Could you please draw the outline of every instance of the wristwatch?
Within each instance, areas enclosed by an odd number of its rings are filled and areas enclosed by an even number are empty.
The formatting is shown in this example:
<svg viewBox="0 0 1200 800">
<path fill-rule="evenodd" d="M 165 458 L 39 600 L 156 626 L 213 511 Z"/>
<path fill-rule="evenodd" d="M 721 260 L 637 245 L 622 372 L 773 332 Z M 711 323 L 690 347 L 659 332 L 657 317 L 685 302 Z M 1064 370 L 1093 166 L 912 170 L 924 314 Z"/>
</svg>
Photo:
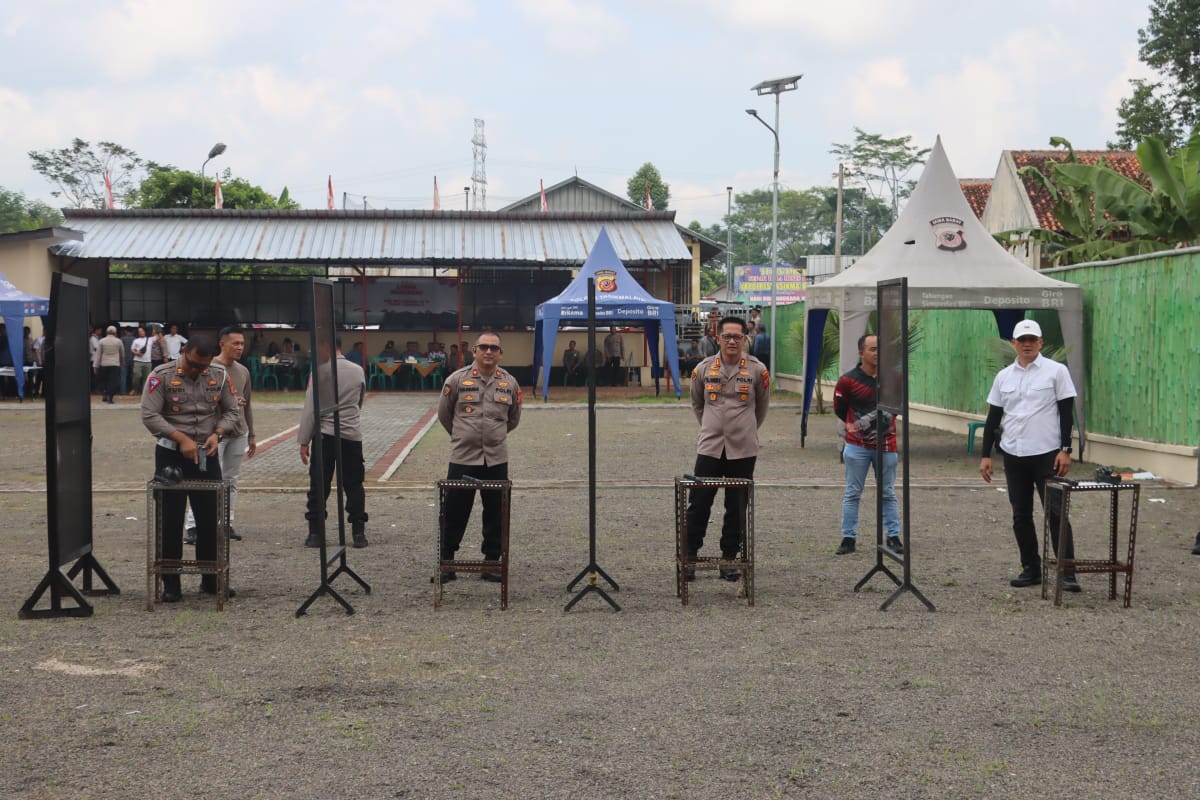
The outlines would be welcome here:
<svg viewBox="0 0 1200 800">
<path fill-rule="evenodd" d="M 1066 446 L 1062 447 L 1060 451 L 1070 456 L 1072 453 L 1072 446 Z"/>
</svg>

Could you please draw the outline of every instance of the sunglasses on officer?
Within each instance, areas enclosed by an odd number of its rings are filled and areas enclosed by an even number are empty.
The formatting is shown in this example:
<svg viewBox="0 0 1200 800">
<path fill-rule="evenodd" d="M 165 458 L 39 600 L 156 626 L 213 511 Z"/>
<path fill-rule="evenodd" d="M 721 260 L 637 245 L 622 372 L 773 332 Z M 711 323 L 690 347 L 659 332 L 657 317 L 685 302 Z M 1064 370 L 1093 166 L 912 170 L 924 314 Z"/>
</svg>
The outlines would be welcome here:
<svg viewBox="0 0 1200 800">
<path fill-rule="evenodd" d="M 489 352 L 502 352 L 502 347 L 498 344 L 481 343 L 475 345 L 475 350 Z"/>
</svg>

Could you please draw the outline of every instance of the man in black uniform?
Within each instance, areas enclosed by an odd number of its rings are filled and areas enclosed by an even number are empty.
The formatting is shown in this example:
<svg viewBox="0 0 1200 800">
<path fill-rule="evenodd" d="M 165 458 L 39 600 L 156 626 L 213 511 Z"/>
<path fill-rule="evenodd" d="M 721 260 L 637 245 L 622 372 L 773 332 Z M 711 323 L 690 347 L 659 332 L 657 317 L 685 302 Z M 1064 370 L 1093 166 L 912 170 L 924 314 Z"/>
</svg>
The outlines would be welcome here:
<svg viewBox="0 0 1200 800">
<path fill-rule="evenodd" d="M 218 446 L 221 438 L 235 429 L 240 417 L 239 407 L 223 368 L 211 362 L 219 351 L 216 341 L 206 335 L 197 335 L 185 344 L 178 360 L 166 363 L 152 371 L 143 390 L 141 406 L 143 424 L 157 439 L 155 458 L 156 473 L 167 467 L 181 468 L 183 480 L 221 480 Z M 181 558 L 185 504 L 189 501 L 195 513 L 197 530 L 196 556 L 198 560 L 214 560 L 216 553 L 217 505 L 214 493 L 170 491 L 163 497 L 163 558 L 172 560 Z M 164 575 L 162 600 L 167 604 L 181 600 L 180 575 Z M 216 593 L 216 575 L 204 575 L 201 579 L 201 592 Z M 236 595 L 230 588 L 229 597 Z"/>
</svg>

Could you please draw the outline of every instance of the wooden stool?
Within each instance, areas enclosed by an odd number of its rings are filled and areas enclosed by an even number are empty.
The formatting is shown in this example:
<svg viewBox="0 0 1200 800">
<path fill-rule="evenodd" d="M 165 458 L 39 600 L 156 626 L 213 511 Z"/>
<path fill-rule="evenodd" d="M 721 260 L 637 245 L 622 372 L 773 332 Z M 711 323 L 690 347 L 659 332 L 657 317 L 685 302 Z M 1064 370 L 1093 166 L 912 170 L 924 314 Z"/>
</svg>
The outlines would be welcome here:
<svg viewBox="0 0 1200 800">
<path fill-rule="evenodd" d="M 228 598 L 229 578 L 229 542 L 228 535 L 230 482 L 226 480 L 185 480 L 169 486 L 152 480 L 147 485 L 147 592 L 146 611 L 153 611 L 155 602 L 161 597 L 162 575 L 200 574 L 216 576 L 216 605 L 219 612 Z M 216 555 L 214 560 L 182 559 L 163 559 L 162 554 L 162 493 L 172 491 L 206 491 L 215 493 L 217 501 Z"/>
<path fill-rule="evenodd" d="M 436 482 L 438 497 L 437 567 L 434 577 L 434 608 L 440 609 L 443 585 L 442 574 L 449 572 L 472 574 L 498 574 L 500 578 L 501 610 L 507 609 L 508 597 L 510 511 L 511 499 L 511 480 L 442 479 Z M 456 559 L 446 560 L 442 558 L 446 519 L 446 492 L 458 490 L 500 491 L 501 495 L 501 553 L 498 562 L 479 559 Z"/>
<path fill-rule="evenodd" d="M 1112 483 L 1101 481 L 1074 481 L 1058 478 L 1046 479 L 1042 571 L 1042 598 L 1047 598 L 1047 583 L 1052 569 L 1054 576 L 1054 605 L 1061 605 L 1063 574 L 1109 573 L 1109 600 L 1116 599 L 1117 573 L 1125 573 L 1124 608 L 1130 607 L 1140 485 L 1133 483 Z M 1062 532 L 1069 520 L 1070 501 L 1073 494 L 1081 492 L 1109 492 L 1109 551 L 1107 559 L 1065 559 L 1065 537 Z M 1119 531 L 1119 496 L 1124 493 L 1131 494 L 1127 555 L 1124 563 L 1117 559 Z M 1050 545 L 1052 540 L 1049 510 L 1053 493 L 1060 493 L 1061 507 L 1057 551 L 1051 554 Z"/>
<path fill-rule="evenodd" d="M 685 607 L 688 603 L 688 587 L 687 574 L 689 569 L 702 570 L 720 570 L 737 569 L 741 571 L 739 596 L 745 596 L 749 606 L 754 606 L 754 483 L 753 479 L 729 478 L 702 478 L 686 475 L 675 479 L 676 543 L 676 561 L 677 595 Z M 721 557 L 690 557 L 687 530 L 687 509 L 691 491 L 698 488 L 713 489 L 722 488 L 727 491 L 732 488 L 745 489 L 741 526 L 742 532 L 738 558 L 728 559 Z"/>
</svg>

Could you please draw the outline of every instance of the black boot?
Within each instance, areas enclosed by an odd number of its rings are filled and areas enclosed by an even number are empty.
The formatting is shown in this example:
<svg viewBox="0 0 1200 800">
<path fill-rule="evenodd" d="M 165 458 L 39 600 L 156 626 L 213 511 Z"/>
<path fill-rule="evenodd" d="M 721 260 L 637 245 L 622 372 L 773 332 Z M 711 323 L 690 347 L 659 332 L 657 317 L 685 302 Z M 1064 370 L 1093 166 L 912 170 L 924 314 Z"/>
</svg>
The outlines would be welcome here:
<svg viewBox="0 0 1200 800">
<path fill-rule="evenodd" d="M 304 543 L 305 547 L 316 548 L 320 548 L 323 538 L 323 533 L 320 521 L 316 520 L 309 520 L 308 526 L 309 530 L 308 535 Z"/>
<path fill-rule="evenodd" d="M 352 529 L 353 547 L 358 548 L 364 548 L 368 546 L 368 541 L 365 535 L 365 522 L 352 522 Z"/>
</svg>

